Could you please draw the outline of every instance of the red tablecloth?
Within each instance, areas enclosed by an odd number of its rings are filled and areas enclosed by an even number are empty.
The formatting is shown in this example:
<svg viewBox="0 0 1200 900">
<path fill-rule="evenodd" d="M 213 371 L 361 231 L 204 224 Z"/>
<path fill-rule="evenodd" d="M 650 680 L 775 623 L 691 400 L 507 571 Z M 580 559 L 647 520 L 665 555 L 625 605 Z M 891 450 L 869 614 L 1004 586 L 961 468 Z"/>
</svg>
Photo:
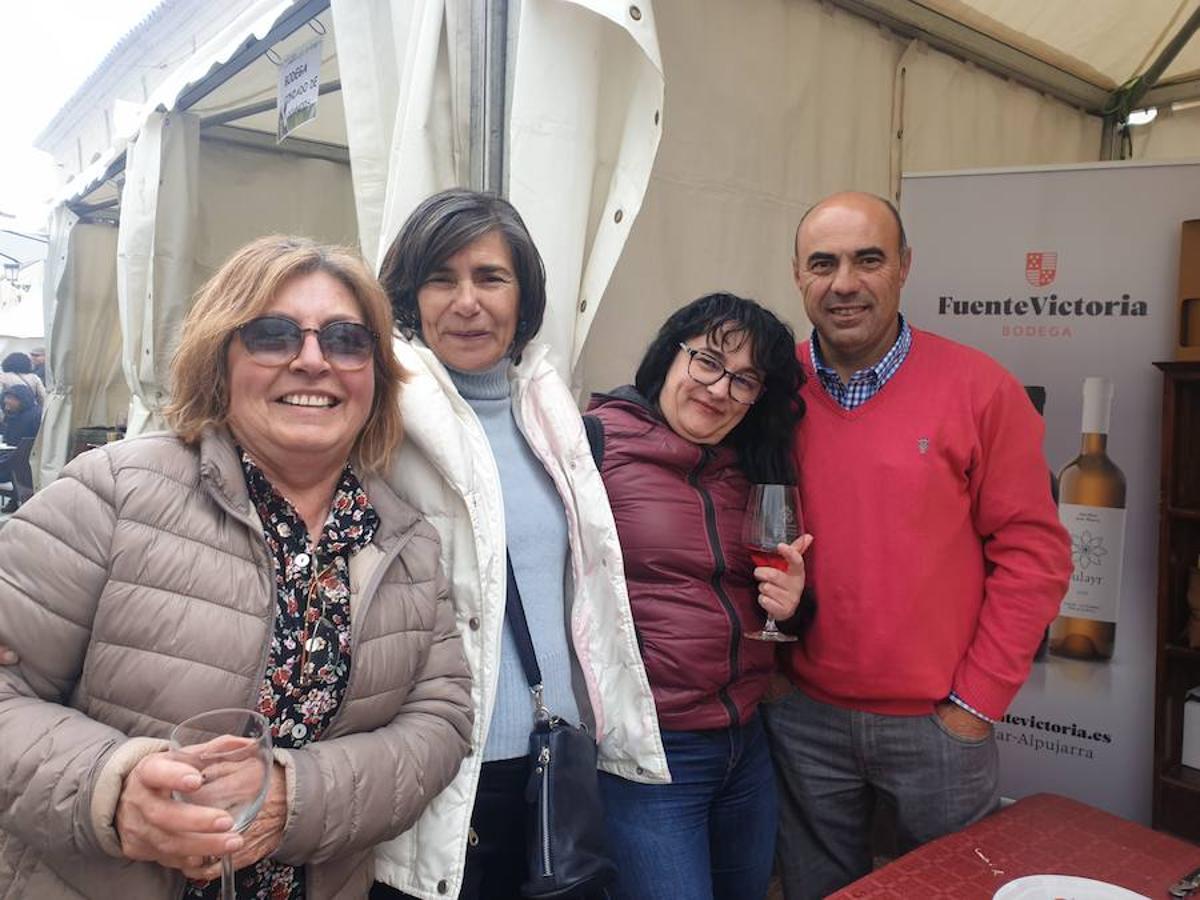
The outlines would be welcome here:
<svg viewBox="0 0 1200 900">
<path fill-rule="evenodd" d="M 1022 800 L 968 828 L 924 845 L 831 896 L 840 900 L 855 898 L 895 898 L 899 900 L 934 900 L 944 898 L 990 898 L 1003 884 L 1025 875 L 1050 873 L 1088 877 L 1116 884 L 1152 898 L 1164 898 L 1168 887 L 1189 871 L 1200 866 L 1200 847 L 1064 797 L 1042 793 Z"/>
</svg>

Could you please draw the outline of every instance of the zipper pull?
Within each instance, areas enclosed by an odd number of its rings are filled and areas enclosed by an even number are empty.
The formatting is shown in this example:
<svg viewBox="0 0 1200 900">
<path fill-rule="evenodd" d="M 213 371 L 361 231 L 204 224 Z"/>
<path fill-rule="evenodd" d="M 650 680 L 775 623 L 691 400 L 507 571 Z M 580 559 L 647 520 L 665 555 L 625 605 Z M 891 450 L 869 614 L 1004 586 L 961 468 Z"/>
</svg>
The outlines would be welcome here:
<svg viewBox="0 0 1200 900">
<path fill-rule="evenodd" d="M 535 766 L 531 770 L 525 793 L 526 803 L 532 803 L 536 801 L 551 758 L 550 750 L 548 745 L 543 745 L 539 752 Z"/>
</svg>

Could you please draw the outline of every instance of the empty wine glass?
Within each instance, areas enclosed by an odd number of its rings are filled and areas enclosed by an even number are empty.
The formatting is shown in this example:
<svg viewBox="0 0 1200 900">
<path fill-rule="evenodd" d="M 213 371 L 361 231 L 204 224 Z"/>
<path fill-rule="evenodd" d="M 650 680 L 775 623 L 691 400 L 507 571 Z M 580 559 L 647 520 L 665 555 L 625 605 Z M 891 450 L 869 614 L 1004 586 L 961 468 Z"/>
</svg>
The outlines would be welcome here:
<svg viewBox="0 0 1200 900">
<path fill-rule="evenodd" d="M 180 801 L 223 810 L 234 820 L 233 831 L 240 832 L 249 826 L 263 805 L 269 788 L 272 763 L 272 748 L 269 722 L 260 713 L 244 709 L 218 709 L 188 718 L 175 727 L 170 736 L 172 757 L 192 766 L 201 773 L 202 785 L 190 793 L 174 793 L 175 798 Z M 221 900 L 235 900 L 234 875 L 231 854 L 222 855 Z"/>
<path fill-rule="evenodd" d="M 778 550 L 779 543 L 790 544 L 797 539 L 802 530 L 800 504 L 795 486 L 782 484 L 756 484 L 752 486 L 743 524 L 743 541 L 755 566 L 766 566 L 787 572 L 788 563 Z M 762 641 L 783 642 L 796 641 L 795 637 L 780 632 L 773 617 L 768 615 L 763 629 L 745 633 L 745 637 Z"/>
</svg>

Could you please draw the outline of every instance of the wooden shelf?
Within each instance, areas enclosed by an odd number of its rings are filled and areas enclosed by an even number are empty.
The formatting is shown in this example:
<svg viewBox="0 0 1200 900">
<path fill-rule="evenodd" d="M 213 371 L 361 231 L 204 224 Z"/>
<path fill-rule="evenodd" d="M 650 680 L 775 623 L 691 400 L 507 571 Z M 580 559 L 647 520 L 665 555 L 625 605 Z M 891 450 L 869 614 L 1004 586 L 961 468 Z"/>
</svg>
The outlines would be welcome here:
<svg viewBox="0 0 1200 900">
<path fill-rule="evenodd" d="M 1166 656 L 1173 659 L 1189 660 L 1190 661 L 1200 663 L 1200 649 L 1193 649 L 1182 645 L 1174 644 L 1167 644 L 1163 647 Z"/>
<path fill-rule="evenodd" d="M 1200 546 L 1200 474 L 1193 461 L 1200 452 L 1200 362 L 1176 361 L 1154 363 L 1163 373 L 1162 435 L 1161 447 L 1157 613 L 1159 625 L 1171 636 L 1158 645 L 1155 702 L 1155 762 L 1153 772 L 1153 826 L 1189 840 L 1200 841 L 1200 771 L 1180 764 L 1182 737 L 1182 688 L 1199 684 L 1200 649 L 1190 649 L 1179 629 L 1182 614 L 1187 612 L 1185 592 L 1187 578 L 1181 578 L 1180 562 L 1193 560 Z"/>
<path fill-rule="evenodd" d="M 1173 787 L 1200 794 L 1200 770 L 1195 769 L 1178 763 L 1166 769 L 1160 776 L 1162 780 Z"/>
<path fill-rule="evenodd" d="M 1200 377 L 1200 361 L 1190 360 L 1155 361 L 1153 364 L 1162 371 L 1172 375 L 1179 380 L 1187 380 Z"/>
</svg>

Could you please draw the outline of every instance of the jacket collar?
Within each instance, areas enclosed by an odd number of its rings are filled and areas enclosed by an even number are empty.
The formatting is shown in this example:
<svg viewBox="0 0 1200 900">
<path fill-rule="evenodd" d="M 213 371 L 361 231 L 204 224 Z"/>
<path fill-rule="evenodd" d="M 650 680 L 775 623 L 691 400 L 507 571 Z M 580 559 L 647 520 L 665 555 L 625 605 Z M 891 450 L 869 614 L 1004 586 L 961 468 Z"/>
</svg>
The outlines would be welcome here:
<svg viewBox="0 0 1200 900">
<path fill-rule="evenodd" d="M 200 463 L 200 479 L 233 510 L 250 520 L 254 518 L 242 469 L 233 438 L 227 428 L 213 426 L 205 429 L 201 437 L 199 449 Z M 419 515 L 413 507 L 400 498 L 384 479 L 372 473 L 357 473 L 380 520 L 374 542 L 383 549 L 394 539 L 411 529 L 419 520 Z"/>
<path fill-rule="evenodd" d="M 589 412 L 602 408 L 615 409 L 624 415 L 648 426 L 647 432 L 652 429 L 661 437 L 655 442 L 655 449 L 644 448 L 644 452 L 659 455 L 661 462 L 672 461 L 679 466 L 690 466 L 708 450 L 713 454 L 711 466 L 714 470 L 731 466 L 740 468 L 736 450 L 724 443 L 709 447 L 696 444 L 679 435 L 671 429 L 659 411 L 632 385 L 623 385 L 606 394 L 596 393 L 591 395 L 588 406 Z"/>
</svg>

